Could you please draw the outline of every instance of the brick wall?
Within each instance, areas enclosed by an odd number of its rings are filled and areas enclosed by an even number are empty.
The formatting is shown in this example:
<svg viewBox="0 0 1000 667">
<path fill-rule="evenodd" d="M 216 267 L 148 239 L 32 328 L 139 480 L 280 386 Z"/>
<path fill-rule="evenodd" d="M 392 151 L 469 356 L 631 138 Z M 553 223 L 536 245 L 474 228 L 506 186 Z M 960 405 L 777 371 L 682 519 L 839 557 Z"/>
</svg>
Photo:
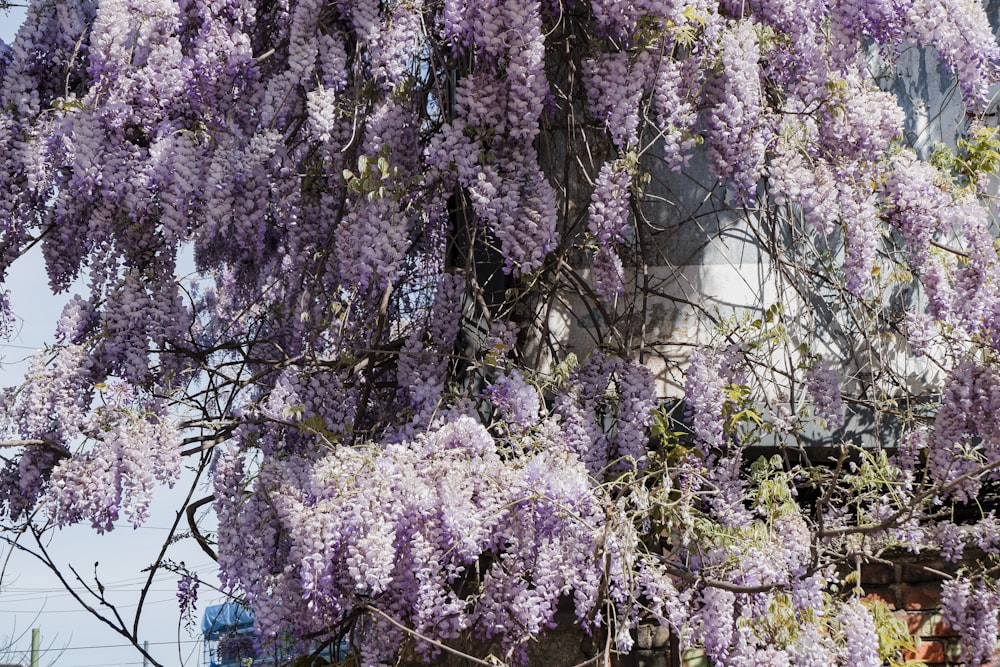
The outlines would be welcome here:
<svg viewBox="0 0 1000 667">
<path fill-rule="evenodd" d="M 880 599 L 889 606 L 897 617 L 904 621 L 908 630 L 917 640 L 916 653 L 908 654 L 905 658 L 921 660 L 931 667 L 948 667 L 961 664 L 957 633 L 943 622 L 941 607 L 941 583 L 956 571 L 955 565 L 941 559 L 915 556 L 896 557 L 892 563 L 879 563 L 866 565 L 861 568 L 861 582 L 867 598 Z M 1000 658 L 1000 651 L 994 657 Z"/>
<path fill-rule="evenodd" d="M 929 667 L 955 667 L 962 665 L 957 633 L 943 622 L 941 606 L 941 583 L 955 573 L 955 565 L 938 558 L 910 555 L 902 555 L 893 558 L 892 562 L 866 564 L 861 568 L 860 579 L 866 598 L 880 600 L 889 606 L 895 616 L 904 622 L 910 634 L 916 638 L 916 651 L 905 655 L 905 659 L 921 660 Z M 691 651 L 681 657 L 676 646 L 671 646 L 669 633 L 661 629 L 641 628 L 637 637 L 636 648 L 623 665 L 627 667 L 708 667 L 708 660 L 701 654 Z M 996 651 L 992 664 L 1000 667 L 1000 651 Z"/>
<path fill-rule="evenodd" d="M 930 667 L 958 667 L 961 663 L 957 634 L 943 622 L 941 607 L 941 582 L 955 573 L 955 566 L 941 559 L 901 554 L 889 562 L 864 564 L 860 570 L 860 582 L 867 599 L 883 601 L 904 624 L 917 641 L 915 652 L 907 654 L 903 658 L 920 660 Z M 665 628 L 642 626 L 637 630 L 635 648 L 629 656 L 608 655 L 612 667 L 710 667 L 709 662 L 702 652 L 688 651 L 682 655 L 676 642 Z M 535 667 L 568 667 L 583 664 L 601 650 L 595 648 L 595 640 L 576 628 L 571 613 L 566 612 L 561 615 L 562 622 L 542 640 L 530 646 L 530 666 Z M 439 667 L 463 667 L 471 663 L 453 655 L 444 654 L 435 664 Z M 482 655 L 489 651 L 486 646 L 461 646 L 469 653 Z M 1000 667 L 1000 650 L 990 664 Z M 402 664 L 423 664 L 419 660 Z"/>
</svg>

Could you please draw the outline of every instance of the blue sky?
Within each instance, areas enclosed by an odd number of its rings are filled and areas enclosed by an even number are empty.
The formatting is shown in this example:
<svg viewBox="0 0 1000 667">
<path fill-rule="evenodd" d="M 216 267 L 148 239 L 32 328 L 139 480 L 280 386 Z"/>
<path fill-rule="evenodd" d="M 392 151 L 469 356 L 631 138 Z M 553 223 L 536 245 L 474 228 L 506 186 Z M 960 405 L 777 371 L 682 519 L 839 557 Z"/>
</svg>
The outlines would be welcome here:
<svg viewBox="0 0 1000 667">
<path fill-rule="evenodd" d="M 111 667 L 143 664 L 141 655 L 127 647 L 125 640 L 80 608 L 53 575 L 23 553 L 0 553 L 4 561 L 0 586 L 0 662 L 27 662 L 31 628 L 38 627 L 42 634 L 41 667 Z M 82 577 L 92 585 L 95 567 L 111 601 L 120 606 L 122 615 L 130 622 L 144 574 L 141 570 L 154 558 L 161 539 L 173 518 L 179 493 L 175 490 L 155 498 L 149 523 L 136 531 L 126 526 L 106 536 L 98 536 L 84 526 L 53 533 L 47 547 L 60 563 L 73 564 Z M 9 341 L 0 341 L 0 387 L 19 383 L 26 368 L 25 360 L 50 338 L 66 295 L 55 297 L 49 293 L 40 255 L 36 252 L 20 259 L 10 270 L 4 289 L 10 289 L 14 315 L 19 318 L 17 332 Z M 139 636 L 150 643 L 150 652 L 166 665 L 201 665 L 202 647 L 198 637 L 178 628 L 175 575 L 162 574 L 156 580 L 148 597 Z M 176 561 L 184 561 L 202 577 L 214 582 L 215 565 L 196 548 L 182 542 L 168 555 Z M 0 12 L 0 40 L 11 43 L 24 16 L 24 8 L 16 8 L 7 13 Z M 203 588 L 199 611 L 220 597 Z"/>
</svg>

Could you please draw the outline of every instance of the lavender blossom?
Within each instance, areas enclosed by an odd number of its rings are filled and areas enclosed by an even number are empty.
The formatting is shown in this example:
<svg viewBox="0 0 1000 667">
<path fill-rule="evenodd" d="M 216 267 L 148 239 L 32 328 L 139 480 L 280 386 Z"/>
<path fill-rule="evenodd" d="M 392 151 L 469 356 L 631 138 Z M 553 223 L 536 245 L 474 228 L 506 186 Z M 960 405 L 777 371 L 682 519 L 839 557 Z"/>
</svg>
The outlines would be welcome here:
<svg viewBox="0 0 1000 667">
<path fill-rule="evenodd" d="M 825 421 L 829 429 L 835 431 L 843 427 L 844 419 L 844 410 L 841 395 L 840 382 L 828 364 L 820 360 L 807 371 L 805 380 L 807 389 L 814 402 L 817 417 Z"/>
<path fill-rule="evenodd" d="M 961 640 L 963 662 L 971 667 L 980 667 L 988 662 L 996 649 L 997 639 L 998 607 L 1000 599 L 996 591 L 986 586 L 983 581 L 977 581 L 974 585 L 969 579 L 961 577 L 942 583 L 942 603 L 944 622 L 959 633 Z"/>
</svg>

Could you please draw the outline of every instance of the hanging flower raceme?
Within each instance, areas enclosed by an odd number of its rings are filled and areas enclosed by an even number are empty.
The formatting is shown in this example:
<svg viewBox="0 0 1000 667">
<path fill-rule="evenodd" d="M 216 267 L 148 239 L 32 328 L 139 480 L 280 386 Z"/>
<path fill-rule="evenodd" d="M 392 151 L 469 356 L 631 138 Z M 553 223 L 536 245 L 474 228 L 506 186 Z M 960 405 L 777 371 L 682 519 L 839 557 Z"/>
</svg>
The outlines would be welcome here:
<svg viewBox="0 0 1000 667">
<path fill-rule="evenodd" d="M 940 409 L 935 418 L 928 458 L 928 471 L 941 486 L 945 495 L 963 501 L 971 500 L 979 490 L 986 467 L 1000 456 L 1000 425 L 997 421 L 1000 381 L 996 368 L 982 366 L 971 360 L 965 360 L 956 367 L 949 379 Z"/>
<path fill-rule="evenodd" d="M 620 162 L 605 162 L 598 177 L 588 211 L 588 230 L 598 245 L 593 264 L 595 290 L 605 301 L 612 302 L 625 291 L 625 276 L 617 246 L 625 241 L 629 231 L 629 212 L 631 175 L 626 164 Z"/>
<path fill-rule="evenodd" d="M 1000 596 L 994 588 L 981 579 L 973 582 L 966 578 L 961 577 L 942 583 L 942 605 L 944 622 L 957 632 L 961 638 L 963 661 L 971 667 L 978 667 L 987 663 L 993 657 L 996 646 L 996 631 L 1000 601 Z"/>
<path fill-rule="evenodd" d="M 706 348 L 697 348 L 689 355 L 689 367 L 685 377 L 685 401 L 687 408 L 685 417 L 690 422 L 702 453 L 707 455 L 712 451 L 726 449 L 726 430 L 725 415 L 726 405 L 729 398 L 727 387 L 741 377 L 740 364 L 737 351 L 732 349 L 719 351 Z"/>
<path fill-rule="evenodd" d="M 765 147 L 769 140 L 759 62 L 760 52 L 754 27 L 750 22 L 741 22 L 722 35 L 719 45 L 720 53 L 719 71 L 708 80 L 706 91 L 713 104 L 706 110 L 704 117 L 706 135 L 709 139 L 709 152 L 715 174 L 732 184 L 737 200 L 751 202 L 756 198 L 756 184 L 764 165 Z"/>
<path fill-rule="evenodd" d="M 254 606 L 259 636 L 269 639 L 290 631 L 301 638 L 331 631 L 361 602 L 397 616 L 420 633 L 440 639 L 453 638 L 469 627 L 485 638 L 497 637 L 510 648 L 539 633 L 551 623 L 560 597 L 573 590 L 578 620 L 593 619 L 603 565 L 598 548 L 604 525 L 597 493 L 579 459 L 557 446 L 504 461 L 487 429 L 469 418 L 459 418 L 415 440 L 381 448 L 341 448 L 315 461 L 286 458 L 265 462 L 256 490 L 250 498 L 235 497 L 229 492 L 240 484 L 240 459 L 230 455 L 216 468 L 217 508 L 228 524 L 220 531 L 220 549 L 232 552 L 231 540 L 244 540 L 243 530 L 252 525 L 271 525 L 283 535 L 254 560 L 222 561 L 224 582 L 251 592 L 264 584 L 271 593 Z M 384 632 L 399 640 L 399 629 L 376 621 L 380 628 L 371 641 Z M 477 562 L 486 568 L 481 578 L 471 576 Z M 525 587 L 528 576 L 535 584 Z"/>
</svg>

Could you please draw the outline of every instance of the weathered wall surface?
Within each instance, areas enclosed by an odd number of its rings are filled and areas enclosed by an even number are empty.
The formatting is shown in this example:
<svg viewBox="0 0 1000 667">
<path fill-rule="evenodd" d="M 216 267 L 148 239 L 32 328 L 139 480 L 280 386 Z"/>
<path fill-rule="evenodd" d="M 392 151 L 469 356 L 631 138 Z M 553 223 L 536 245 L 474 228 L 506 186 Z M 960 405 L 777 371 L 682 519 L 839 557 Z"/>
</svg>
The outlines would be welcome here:
<svg viewBox="0 0 1000 667">
<path fill-rule="evenodd" d="M 775 303 L 783 305 L 793 339 L 790 349 L 805 341 L 813 353 L 849 361 L 849 376 L 865 383 L 882 364 L 902 379 L 908 391 L 918 393 L 935 379 L 933 366 L 901 345 L 883 341 L 863 344 L 846 333 L 851 315 L 827 307 L 835 300 L 797 282 L 788 262 L 797 260 L 785 254 L 776 262 L 778 243 L 793 250 L 809 226 L 794 208 L 750 210 L 734 206 L 728 188 L 711 174 L 705 152 L 698 151 L 687 168 L 675 173 L 653 149 L 644 153 L 640 167 L 650 178 L 634 207 L 637 217 L 638 238 L 627 240 L 635 252 L 624 258 L 636 291 L 600 312 L 584 306 L 570 294 L 563 300 L 544 304 L 543 318 L 564 353 L 573 352 L 582 358 L 598 345 L 607 343 L 608 329 L 627 339 L 643 341 L 642 359 L 656 374 L 662 396 L 679 397 L 683 394 L 683 369 L 690 347 L 717 337 L 717 322 L 728 317 L 756 316 Z M 926 157 L 939 142 L 953 147 L 966 126 L 967 114 L 955 85 L 932 49 L 905 46 L 892 67 L 873 54 L 872 65 L 885 89 L 894 92 L 907 117 L 903 141 Z M 587 141 L 591 154 L 566 156 L 562 126 L 548 138 L 548 168 L 568 187 L 563 196 L 571 220 L 584 216 L 596 170 L 594 157 L 608 148 L 597 136 Z M 1000 1 L 989 0 L 987 10 L 995 29 L 1000 25 Z M 580 275 L 588 281 L 587 258 L 577 258 Z M 795 356 L 775 361 L 785 371 L 797 362 Z M 844 252 L 833 237 L 828 251 L 835 256 Z M 547 350 L 539 349 L 539 356 L 550 356 Z M 577 122 L 584 112 L 577 109 Z"/>
</svg>

